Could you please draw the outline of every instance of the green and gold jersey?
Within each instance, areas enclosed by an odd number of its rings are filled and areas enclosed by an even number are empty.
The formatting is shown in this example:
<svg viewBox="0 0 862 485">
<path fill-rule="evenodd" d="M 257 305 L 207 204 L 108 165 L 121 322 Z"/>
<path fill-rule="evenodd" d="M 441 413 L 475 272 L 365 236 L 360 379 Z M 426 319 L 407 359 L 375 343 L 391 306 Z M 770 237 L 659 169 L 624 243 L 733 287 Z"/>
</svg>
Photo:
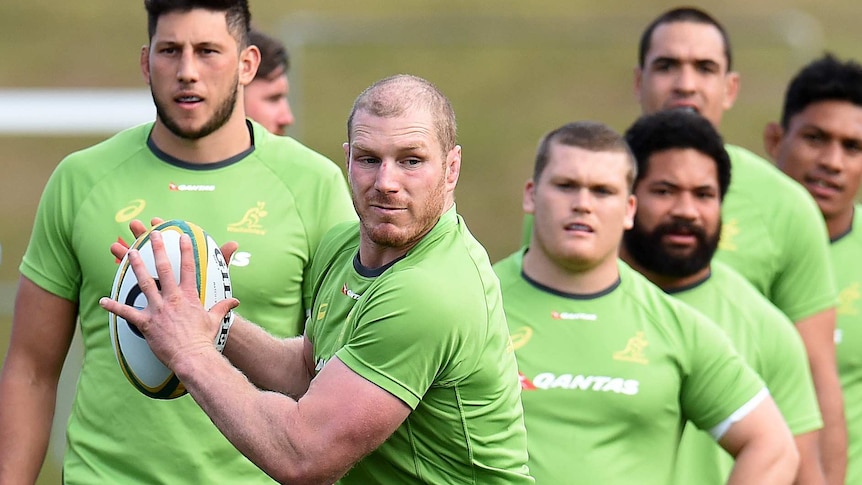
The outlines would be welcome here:
<svg viewBox="0 0 862 485">
<path fill-rule="evenodd" d="M 67 484 L 120 483 L 202 484 L 207 483 L 273 483 L 270 479 L 234 449 L 189 396 L 170 401 L 156 401 L 143 396 L 128 383 L 115 359 L 109 337 L 108 314 L 97 305 L 100 297 L 109 295 L 118 264 L 108 250 L 113 241 L 132 242 L 127 223 L 135 217 L 148 224 L 152 217 L 185 219 L 201 226 L 220 244 L 235 239 L 239 244 L 230 268 L 234 294 L 243 303 L 239 312 L 277 336 L 299 335 L 304 318 L 301 284 L 310 266 L 310 260 L 324 234 L 335 224 L 356 218 L 343 174 L 335 164 L 292 139 L 270 134 L 258 124 L 249 123 L 255 147 L 222 162 L 203 166 L 184 163 L 160 151 L 149 140 L 152 122 L 122 132 L 102 143 L 73 154 L 60 163 L 47 184 L 39 206 L 32 237 L 21 266 L 22 274 L 49 292 L 78 303 L 85 353 L 67 432 L 68 443 L 63 475 Z"/>
<path fill-rule="evenodd" d="M 862 483 L 862 233 L 859 229 L 862 225 L 862 206 L 858 205 L 854 208 L 853 222 L 850 231 L 831 242 L 831 258 L 839 291 L 839 303 L 837 308 L 836 349 L 839 374 L 844 395 L 845 413 L 848 430 L 848 463 L 846 484 Z"/>
<path fill-rule="evenodd" d="M 806 190 L 767 161 L 749 151 L 735 145 L 725 145 L 732 162 L 732 180 L 722 206 L 723 225 L 717 259 L 731 266 L 748 280 L 777 307 L 794 322 L 816 314 L 835 306 L 837 292 L 828 260 L 828 237 L 824 222 L 815 203 Z"/>
<path fill-rule="evenodd" d="M 363 267 L 358 260 L 359 231 L 357 223 L 339 225 L 325 240 L 314 261 L 308 294 L 313 296 L 312 312 L 305 331 L 313 346 L 318 371 L 334 356 L 360 375 L 395 396 L 414 409 L 405 421 L 379 448 L 363 459 L 340 482 L 346 484 L 434 483 L 439 484 L 511 484 L 534 483 L 528 473 L 526 441 L 517 370 L 502 305 L 499 286 L 483 247 L 474 239 L 452 207 L 406 256 L 374 271 Z"/>
<path fill-rule="evenodd" d="M 670 484 L 684 422 L 688 421 L 721 437 L 727 419 L 744 405 L 765 395 L 764 385 L 756 374 L 740 357 L 723 331 L 701 314 L 663 292 L 620 261 L 620 282 L 600 294 L 584 295 L 563 294 L 528 278 L 522 271 L 522 250 L 493 266 L 500 279 L 504 302 L 522 381 L 522 398 L 527 429 L 530 470 L 538 484 L 582 483 L 607 484 Z"/>
<path fill-rule="evenodd" d="M 721 327 L 730 338 L 737 350 L 764 381 L 793 434 L 798 435 L 821 429 L 822 422 L 805 349 L 800 337 L 788 318 L 762 295 L 746 280 L 731 268 L 717 261 L 712 262 L 710 277 L 691 287 L 669 293 L 697 309 Z M 688 424 L 685 429 L 680 447 L 675 479 L 675 483 L 686 485 L 695 483 L 705 485 L 726 483 L 733 465 L 733 458 L 718 445 L 710 435 Z"/>
</svg>

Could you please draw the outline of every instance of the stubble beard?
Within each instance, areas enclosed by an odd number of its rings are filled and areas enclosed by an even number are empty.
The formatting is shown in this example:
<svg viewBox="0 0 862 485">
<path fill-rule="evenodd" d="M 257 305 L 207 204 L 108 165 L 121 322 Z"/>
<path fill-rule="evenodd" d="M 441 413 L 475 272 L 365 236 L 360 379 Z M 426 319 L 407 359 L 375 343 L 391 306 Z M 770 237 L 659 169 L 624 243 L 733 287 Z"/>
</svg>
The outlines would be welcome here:
<svg viewBox="0 0 862 485">
<path fill-rule="evenodd" d="M 378 246 L 389 248 L 404 248 L 415 243 L 431 230 L 442 214 L 445 201 L 444 191 L 445 179 L 441 177 L 438 184 L 434 187 L 423 210 L 413 219 L 404 226 L 397 226 L 391 221 L 380 221 L 370 222 L 360 213 L 360 222 L 363 234 L 372 242 Z M 378 202 L 385 202 L 388 198 L 384 196 L 372 200 Z M 354 194 L 354 206 L 359 207 L 357 198 Z"/>
<path fill-rule="evenodd" d="M 202 127 L 196 130 L 189 130 L 183 129 L 177 121 L 169 115 L 168 111 L 164 103 L 159 100 L 151 85 L 151 93 L 156 109 L 158 117 L 168 130 L 178 137 L 187 140 L 197 140 L 206 137 L 224 126 L 231 117 L 236 107 L 236 103 L 238 95 L 238 74 L 234 79 L 233 88 L 229 94 L 218 106 L 213 114 Z"/>
</svg>

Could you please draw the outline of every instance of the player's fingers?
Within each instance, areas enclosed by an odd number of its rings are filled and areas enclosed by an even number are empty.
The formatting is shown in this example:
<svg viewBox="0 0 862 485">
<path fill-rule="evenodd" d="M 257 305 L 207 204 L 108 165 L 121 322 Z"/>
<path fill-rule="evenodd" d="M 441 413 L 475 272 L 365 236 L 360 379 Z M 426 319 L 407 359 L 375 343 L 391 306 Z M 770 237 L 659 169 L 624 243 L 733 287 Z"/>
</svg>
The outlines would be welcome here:
<svg viewBox="0 0 862 485">
<path fill-rule="evenodd" d="M 190 236 L 184 233 L 180 237 L 179 243 L 180 249 L 180 288 L 194 298 L 199 299 L 197 287 L 197 270 L 193 247 Z"/>
<path fill-rule="evenodd" d="M 155 305 L 160 299 L 159 286 L 149 272 L 138 250 L 132 248 L 128 253 L 128 260 L 133 271 L 138 281 L 138 286 L 146 297 L 149 305 Z"/>
<path fill-rule="evenodd" d="M 228 312 L 239 306 L 239 300 L 231 297 L 220 301 L 213 306 L 209 311 L 210 315 L 216 317 L 220 320 L 222 320 Z"/>
<path fill-rule="evenodd" d="M 141 328 L 147 320 L 147 316 L 144 312 L 133 307 L 119 302 L 107 297 L 102 297 L 99 301 L 100 306 L 107 311 L 112 313 Z"/>
<path fill-rule="evenodd" d="M 150 222 L 152 227 L 158 226 L 164 222 L 164 219 L 157 217 L 153 217 Z"/>
<path fill-rule="evenodd" d="M 220 249 L 225 260 L 229 264 L 230 264 L 232 256 L 238 248 L 238 243 L 235 241 L 229 241 L 222 245 Z"/>
<path fill-rule="evenodd" d="M 119 242 L 115 242 L 110 246 L 110 250 L 112 254 L 118 260 L 122 260 L 128 250 L 128 247 Z"/>
<path fill-rule="evenodd" d="M 153 252 L 153 258 L 157 276 L 161 285 L 160 291 L 164 294 L 173 293 L 178 287 L 174 275 L 170 260 L 166 252 L 162 234 L 158 231 L 153 230 L 150 235 L 151 248 Z M 138 276 L 140 284 L 140 275 L 136 272 Z M 152 304 L 152 300 L 147 300 Z"/>
<path fill-rule="evenodd" d="M 147 229 L 143 222 L 137 219 L 133 219 L 129 224 L 130 230 L 135 238 L 136 239 L 145 233 Z"/>
</svg>

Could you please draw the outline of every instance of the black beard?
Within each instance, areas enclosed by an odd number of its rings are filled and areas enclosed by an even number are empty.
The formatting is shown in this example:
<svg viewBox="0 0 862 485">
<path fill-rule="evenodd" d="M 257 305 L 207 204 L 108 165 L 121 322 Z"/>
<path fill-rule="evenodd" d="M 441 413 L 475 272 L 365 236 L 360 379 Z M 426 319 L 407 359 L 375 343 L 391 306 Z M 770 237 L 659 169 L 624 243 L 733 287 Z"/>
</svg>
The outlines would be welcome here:
<svg viewBox="0 0 862 485">
<path fill-rule="evenodd" d="M 197 140 L 206 137 L 225 125 L 232 115 L 234 111 L 238 94 L 238 90 L 235 86 L 229 96 L 218 107 L 213 115 L 199 130 L 193 131 L 188 131 L 184 130 L 168 115 L 161 102 L 156 98 L 155 94 L 151 92 L 158 116 L 164 125 L 175 135 L 180 138 L 188 140 Z"/>
<path fill-rule="evenodd" d="M 694 274 L 708 266 L 718 246 L 721 229 L 721 223 L 711 238 L 703 229 L 684 221 L 676 221 L 658 226 L 651 232 L 644 230 L 635 216 L 633 228 L 623 234 L 623 243 L 627 251 L 636 263 L 645 269 L 660 275 L 674 277 L 686 277 Z M 685 229 L 697 239 L 697 245 L 689 256 L 676 256 L 666 249 L 662 242 L 663 236 Z"/>
</svg>

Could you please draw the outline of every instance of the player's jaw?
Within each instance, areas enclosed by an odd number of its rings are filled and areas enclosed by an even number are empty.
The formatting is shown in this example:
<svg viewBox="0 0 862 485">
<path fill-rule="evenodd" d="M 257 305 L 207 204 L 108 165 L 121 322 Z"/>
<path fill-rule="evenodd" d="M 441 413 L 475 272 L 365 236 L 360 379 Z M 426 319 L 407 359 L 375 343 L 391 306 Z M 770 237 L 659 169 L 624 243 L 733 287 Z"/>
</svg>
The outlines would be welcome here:
<svg viewBox="0 0 862 485">
<path fill-rule="evenodd" d="M 358 197 L 354 196 L 354 205 L 360 218 L 362 230 L 369 240 L 379 246 L 391 248 L 402 248 L 411 246 L 431 230 L 437 222 L 444 209 L 443 179 L 440 183 L 428 191 L 423 200 L 401 194 L 396 196 L 381 194 L 372 188 L 369 193 Z"/>
<path fill-rule="evenodd" d="M 206 137 L 224 126 L 233 115 L 236 108 L 238 93 L 237 83 L 232 83 L 232 87 L 224 97 L 205 96 L 197 90 L 186 87 L 180 87 L 166 96 L 160 96 L 154 86 L 151 91 L 159 120 L 176 136 L 183 139 L 194 140 Z"/>
<path fill-rule="evenodd" d="M 636 215 L 633 227 L 624 234 L 623 241 L 626 250 L 637 263 L 648 270 L 664 276 L 683 277 L 691 276 L 708 266 L 717 247 L 720 228 L 709 234 L 703 227 L 687 221 L 676 220 L 660 224 L 651 230 L 645 228 Z"/>
</svg>

